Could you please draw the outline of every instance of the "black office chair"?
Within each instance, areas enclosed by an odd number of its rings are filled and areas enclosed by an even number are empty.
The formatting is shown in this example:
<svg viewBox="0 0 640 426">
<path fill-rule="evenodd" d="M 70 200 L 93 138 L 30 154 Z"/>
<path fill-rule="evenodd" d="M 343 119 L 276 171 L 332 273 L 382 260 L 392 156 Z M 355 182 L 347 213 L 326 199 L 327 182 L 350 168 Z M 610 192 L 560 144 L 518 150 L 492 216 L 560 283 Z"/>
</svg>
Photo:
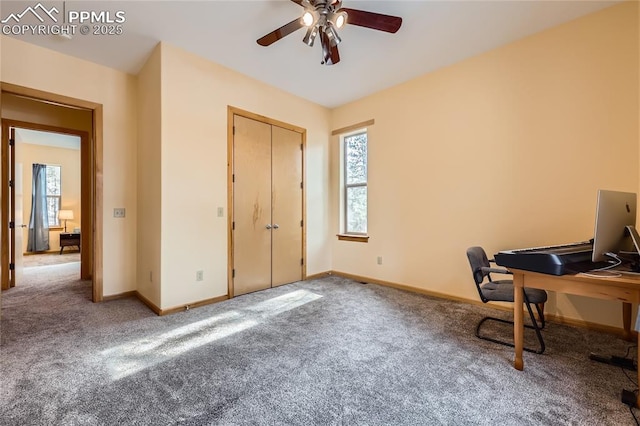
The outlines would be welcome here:
<svg viewBox="0 0 640 426">
<path fill-rule="evenodd" d="M 492 280 L 490 273 L 511 274 L 508 270 L 501 268 L 492 268 L 488 259 L 483 247 L 472 247 L 467 250 L 467 254 L 477 289 L 483 304 L 492 301 L 509 302 L 514 303 L 514 293 L 513 280 Z M 534 329 L 538 339 L 540 348 L 536 350 L 524 347 L 524 350 L 540 354 L 544 353 L 545 345 L 540 330 L 545 327 L 544 310 L 544 304 L 547 300 L 547 294 L 544 290 L 529 288 L 524 288 L 524 300 L 533 325 L 524 324 L 526 328 Z M 481 320 L 476 329 L 476 337 L 511 347 L 515 344 L 480 335 L 480 329 L 484 322 L 490 320 L 513 325 L 513 321 L 492 317 L 486 317 Z M 540 320 L 540 325 L 536 319 L 530 304 L 535 304 Z M 488 281 L 484 282 L 486 277 Z"/>
</svg>

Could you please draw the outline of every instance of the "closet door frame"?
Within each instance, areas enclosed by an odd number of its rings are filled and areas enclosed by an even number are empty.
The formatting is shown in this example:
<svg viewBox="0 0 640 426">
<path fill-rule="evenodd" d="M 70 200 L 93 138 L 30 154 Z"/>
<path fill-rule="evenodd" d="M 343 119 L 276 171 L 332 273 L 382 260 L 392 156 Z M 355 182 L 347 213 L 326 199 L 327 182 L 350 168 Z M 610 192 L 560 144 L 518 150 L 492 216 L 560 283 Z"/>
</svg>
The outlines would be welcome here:
<svg viewBox="0 0 640 426">
<path fill-rule="evenodd" d="M 234 116 L 238 115 L 247 118 L 271 125 L 294 131 L 301 134 L 302 148 L 302 214 L 303 221 L 302 232 L 302 280 L 306 279 L 307 275 L 306 248 L 307 223 L 306 214 L 306 181 L 305 177 L 306 169 L 306 129 L 287 123 L 257 114 L 246 111 L 232 106 L 228 106 L 228 127 L 227 131 L 228 135 L 227 170 L 227 217 L 228 269 L 227 273 L 228 291 L 229 298 L 234 297 L 233 277 L 234 260 L 233 221 L 234 213 L 233 174 L 234 166 L 233 162 L 234 130 Z"/>
</svg>

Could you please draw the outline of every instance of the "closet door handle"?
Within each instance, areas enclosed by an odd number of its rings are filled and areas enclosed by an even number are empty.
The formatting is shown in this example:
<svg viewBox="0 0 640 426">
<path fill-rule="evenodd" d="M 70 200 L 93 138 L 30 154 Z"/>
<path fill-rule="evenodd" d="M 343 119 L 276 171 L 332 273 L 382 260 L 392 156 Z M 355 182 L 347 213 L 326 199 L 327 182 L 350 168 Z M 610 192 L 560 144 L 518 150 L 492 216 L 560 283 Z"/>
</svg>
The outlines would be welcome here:
<svg viewBox="0 0 640 426">
<path fill-rule="evenodd" d="M 267 224 L 266 227 L 267 230 L 270 230 L 272 228 L 271 224 Z"/>
<path fill-rule="evenodd" d="M 279 229 L 279 225 L 278 224 L 274 224 L 273 227 L 275 229 Z"/>
</svg>

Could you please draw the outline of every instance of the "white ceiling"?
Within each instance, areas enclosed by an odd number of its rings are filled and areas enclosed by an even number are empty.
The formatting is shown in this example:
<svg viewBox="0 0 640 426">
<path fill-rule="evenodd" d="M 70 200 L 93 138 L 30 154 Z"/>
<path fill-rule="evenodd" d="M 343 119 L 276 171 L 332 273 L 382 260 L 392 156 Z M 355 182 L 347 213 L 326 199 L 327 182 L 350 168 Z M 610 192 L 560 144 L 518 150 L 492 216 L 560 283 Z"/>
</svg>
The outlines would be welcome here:
<svg viewBox="0 0 640 426">
<path fill-rule="evenodd" d="M 80 137 L 72 135 L 62 134 L 50 132 L 32 130 L 28 129 L 17 128 L 15 132 L 15 138 L 17 143 L 23 143 L 47 146 L 61 148 L 79 150 L 81 141 Z"/>
<path fill-rule="evenodd" d="M 75 35 L 70 41 L 60 37 L 40 35 L 16 37 L 29 42 L 133 74 L 138 72 L 157 42 L 164 41 L 291 93 L 328 107 L 335 107 L 532 34 L 612 5 L 618 1 L 452 1 L 385 1 L 343 0 L 346 7 L 403 17 L 403 24 L 397 34 L 391 34 L 348 25 L 339 31 L 343 41 L 339 46 L 342 61 L 333 67 L 320 65 L 321 54 L 319 43 L 311 48 L 303 43 L 304 30 L 300 30 L 268 47 L 261 47 L 255 42 L 258 38 L 300 16 L 303 8 L 289 0 L 184 1 L 139 1 L 66 1 L 41 2 L 47 7 L 55 6 L 61 10 L 125 12 L 122 35 Z M 2 1 L 0 5 L 1 19 L 35 5 L 37 1 Z"/>
</svg>

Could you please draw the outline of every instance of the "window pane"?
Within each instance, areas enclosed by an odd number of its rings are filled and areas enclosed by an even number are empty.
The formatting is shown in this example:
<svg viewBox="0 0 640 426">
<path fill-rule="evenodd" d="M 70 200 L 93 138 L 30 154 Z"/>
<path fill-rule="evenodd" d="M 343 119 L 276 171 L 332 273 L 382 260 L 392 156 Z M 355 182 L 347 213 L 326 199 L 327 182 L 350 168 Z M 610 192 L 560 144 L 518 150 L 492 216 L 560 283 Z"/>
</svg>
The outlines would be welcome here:
<svg viewBox="0 0 640 426">
<path fill-rule="evenodd" d="M 367 233 L 367 186 L 363 187 L 354 187 L 346 188 L 347 194 L 347 203 L 346 201 L 347 208 L 346 221 L 347 223 L 346 232 L 357 233 Z"/>
<path fill-rule="evenodd" d="M 59 166 L 46 166 L 46 174 L 47 194 L 48 196 L 52 195 L 61 196 L 61 181 L 60 177 L 61 167 Z"/>
<path fill-rule="evenodd" d="M 47 196 L 48 221 L 50 227 L 55 226 L 59 226 L 58 211 L 59 210 L 60 198 L 57 196 Z"/>
<path fill-rule="evenodd" d="M 347 184 L 366 183 L 367 179 L 367 133 L 362 133 L 350 136 L 344 138 L 345 144 L 346 175 L 345 180 Z"/>
<path fill-rule="evenodd" d="M 60 222 L 58 218 L 58 213 L 60 206 L 61 184 L 61 166 L 56 166 L 46 165 L 47 206 L 48 210 L 48 219 L 50 227 L 59 226 Z"/>
</svg>

